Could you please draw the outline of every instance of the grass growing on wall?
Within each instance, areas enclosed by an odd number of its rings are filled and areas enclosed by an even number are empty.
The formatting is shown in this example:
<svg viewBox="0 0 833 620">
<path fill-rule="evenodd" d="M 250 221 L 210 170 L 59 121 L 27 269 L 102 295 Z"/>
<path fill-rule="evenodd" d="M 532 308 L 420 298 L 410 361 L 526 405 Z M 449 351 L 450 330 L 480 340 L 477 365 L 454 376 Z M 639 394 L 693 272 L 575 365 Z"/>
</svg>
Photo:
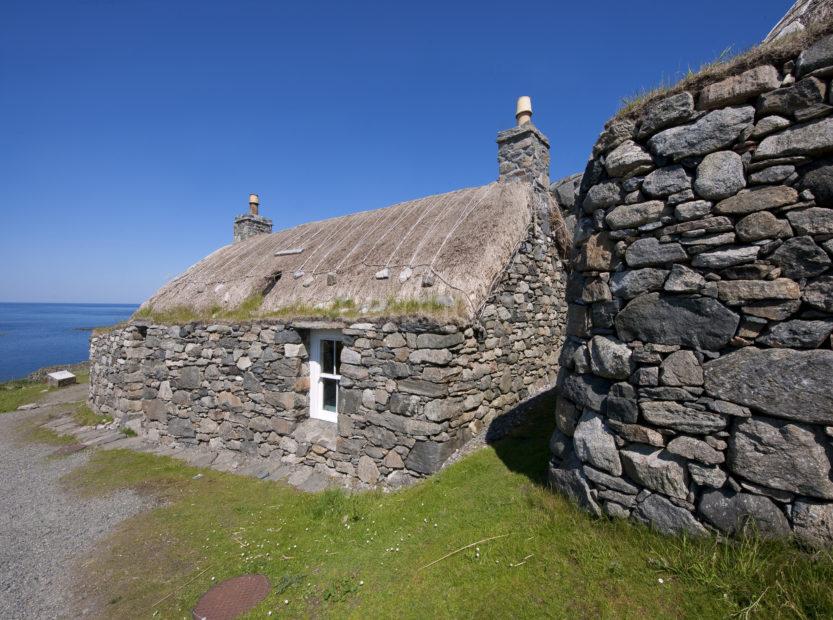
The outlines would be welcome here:
<svg viewBox="0 0 833 620">
<path fill-rule="evenodd" d="M 833 561 L 828 552 L 809 555 L 786 543 L 762 542 L 753 538 L 731 543 L 665 537 L 628 522 L 592 518 L 548 491 L 541 482 L 548 456 L 547 439 L 553 426 L 551 413 L 544 408 L 510 438 L 470 456 L 416 486 L 394 493 L 301 493 L 285 485 L 192 468 L 172 459 L 124 451 L 100 451 L 64 482 L 75 492 L 91 496 L 129 487 L 160 498 L 162 506 L 128 521 L 103 544 L 82 576 L 102 617 L 186 617 L 202 593 L 223 579 L 251 572 L 267 575 L 273 587 L 267 600 L 247 617 L 262 618 L 271 610 L 273 617 L 388 618 L 505 617 L 621 618 L 830 617 L 833 613 Z"/>
</svg>

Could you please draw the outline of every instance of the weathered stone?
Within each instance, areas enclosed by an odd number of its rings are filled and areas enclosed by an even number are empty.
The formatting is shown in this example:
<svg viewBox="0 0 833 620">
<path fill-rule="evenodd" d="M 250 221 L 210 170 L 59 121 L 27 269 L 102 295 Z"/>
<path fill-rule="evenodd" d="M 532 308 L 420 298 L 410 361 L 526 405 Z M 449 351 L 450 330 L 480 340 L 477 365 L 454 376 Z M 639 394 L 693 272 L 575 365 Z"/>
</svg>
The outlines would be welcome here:
<svg viewBox="0 0 833 620">
<path fill-rule="evenodd" d="M 699 386 L 703 384 L 703 370 L 695 354 L 691 351 L 681 350 L 670 354 L 661 364 L 661 380 L 664 385 L 675 386 Z"/>
<path fill-rule="evenodd" d="M 556 421 L 556 428 L 567 436 L 572 437 L 581 412 L 575 406 L 575 405 L 565 398 L 559 396 L 556 401 L 555 413 Z"/>
<path fill-rule="evenodd" d="M 178 378 L 174 379 L 174 385 L 177 389 L 186 390 L 191 390 L 199 388 L 201 381 L 199 368 L 195 366 L 186 366 L 180 370 Z"/>
<path fill-rule="evenodd" d="M 780 81 L 777 69 L 771 65 L 763 65 L 748 70 L 738 75 L 734 75 L 705 87 L 701 92 L 698 98 L 698 109 L 707 110 L 741 103 L 751 98 L 779 87 Z"/>
<path fill-rule="evenodd" d="M 792 116 L 797 111 L 825 101 L 826 87 L 824 83 L 814 77 L 808 77 L 791 86 L 774 90 L 761 96 L 756 106 L 758 114 L 776 114 L 784 116 Z"/>
<path fill-rule="evenodd" d="M 812 502 L 802 499 L 797 499 L 794 504 L 792 514 L 794 534 L 801 542 L 812 547 L 820 548 L 830 546 L 833 542 L 833 504 Z"/>
<path fill-rule="evenodd" d="M 610 177 L 623 177 L 629 174 L 634 174 L 645 170 L 653 165 L 653 161 L 651 155 L 641 147 L 631 140 L 627 140 L 610 152 L 605 161 L 605 167 Z"/>
<path fill-rule="evenodd" d="M 397 382 L 399 389 L 404 392 L 424 396 L 433 397 L 444 396 L 448 390 L 447 386 L 427 381 L 416 379 L 404 379 Z"/>
<path fill-rule="evenodd" d="M 457 442 L 449 441 L 440 443 L 432 441 L 417 441 L 409 453 L 405 461 L 405 466 L 409 469 L 424 474 L 430 474 L 439 470 L 444 462 L 448 459 L 458 446 Z"/>
<path fill-rule="evenodd" d="M 652 446 L 634 444 L 620 451 L 623 467 L 629 478 L 642 486 L 669 496 L 681 499 L 686 499 L 688 492 L 686 470 L 677 458 Z"/>
<path fill-rule="evenodd" d="M 689 233 L 693 235 L 698 234 L 713 233 L 731 231 L 735 228 L 729 217 L 721 216 L 716 216 L 692 221 L 688 221 L 664 227 L 661 231 L 663 235 L 673 235 Z"/>
<path fill-rule="evenodd" d="M 629 270 L 615 273 L 610 281 L 610 290 L 615 296 L 627 299 L 633 298 L 645 293 L 657 291 L 662 288 L 669 271 L 655 268 L 643 268 L 645 269 Z"/>
<path fill-rule="evenodd" d="M 757 140 L 789 126 L 791 123 L 788 119 L 780 116 L 766 116 L 757 122 L 751 136 L 751 138 Z"/>
<path fill-rule="evenodd" d="M 804 291 L 803 296 L 804 301 L 810 306 L 816 309 L 824 311 L 829 313 L 833 313 L 833 276 L 822 276 L 808 284 Z"/>
<path fill-rule="evenodd" d="M 366 455 L 362 455 L 358 460 L 357 471 L 358 478 L 363 482 L 367 484 L 375 484 L 379 478 L 379 470 L 372 458 Z"/>
<path fill-rule="evenodd" d="M 757 339 L 758 343 L 771 347 L 807 349 L 820 347 L 833 331 L 833 319 L 826 320 L 795 320 L 787 321 L 773 325 L 767 333 Z"/>
<path fill-rule="evenodd" d="M 750 184 L 771 184 L 782 183 L 791 177 L 795 172 L 795 167 L 791 165 L 774 165 L 750 174 L 749 179 Z"/>
<path fill-rule="evenodd" d="M 833 35 L 829 35 L 815 42 L 808 48 L 801 52 L 796 63 L 796 75 L 800 78 L 810 73 L 829 66 L 833 65 Z"/>
<path fill-rule="evenodd" d="M 573 440 L 576 454 L 582 461 L 616 476 L 622 475 L 622 468 L 614 437 L 607 427 L 602 416 L 591 411 L 585 411 L 574 431 Z"/>
<path fill-rule="evenodd" d="M 755 158 L 758 159 L 782 157 L 794 155 L 807 155 L 811 156 L 824 154 L 833 150 L 833 118 L 826 118 L 806 123 L 789 128 L 779 133 L 766 137 L 760 144 L 755 153 Z"/>
<path fill-rule="evenodd" d="M 447 365 L 454 357 L 448 349 L 416 349 L 409 354 L 409 360 L 413 363 L 428 363 L 436 365 Z"/>
<path fill-rule="evenodd" d="M 630 384 L 622 382 L 614 384 L 610 389 L 606 403 L 606 408 L 605 412 L 609 419 L 625 422 L 636 422 L 638 418 L 638 407 L 636 399 L 636 393 L 634 389 Z"/>
<path fill-rule="evenodd" d="M 763 239 L 774 239 L 792 236 L 792 230 L 789 222 L 779 219 L 768 211 L 759 211 L 748 215 L 741 219 L 737 225 L 736 230 L 739 239 L 744 242 L 751 242 Z"/>
<path fill-rule="evenodd" d="M 717 467 L 709 467 L 696 463 L 692 462 L 688 464 L 688 470 L 692 480 L 698 485 L 717 489 L 721 488 L 725 484 L 728 477 L 725 471 Z"/>
<path fill-rule="evenodd" d="M 662 201 L 649 201 L 649 202 L 619 206 L 610 211 L 606 216 L 605 220 L 609 227 L 614 230 L 628 228 L 634 228 L 652 222 L 659 220 L 662 215 L 665 206 Z"/>
<path fill-rule="evenodd" d="M 819 424 L 833 424 L 833 393 L 829 389 L 830 379 L 833 375 L 833 351 L 826 350 L 810 351 L 795 351 L 784 349 L 760 349 L 753 347 L 746 347 L 738 351 L 707 363 L 704 367 L 706 392 L 712 397 L 724 399 L 751 407 L 773 416 Z"/>
<path fill-rule="evenodd" d="M 711 202 L 699 200 L 700 201 L 691 201 L 680 204 L 675 207 L 675 218 L 680 221 L 686 221 L 704 217 L 710 213 L 712 206 Z"/>
<path fill-rule="evenodd" d="M 788 211 L 787 218 L 799 235 L 826 235 L 833 234 L 833 209 L 817 207 L 807 209 Z"/>
<path fill-rule="evenodd" d="M 688 120 L 694 114 L 694 99 L 690 92 L 682 92 L 649 104 L 644 113 L 638 130 L 637 137 L 643 139 L 652 135 L 662 129 Z"/>
<path fill-rule="evenodd" d="M 673 165 L 655 170 L 646 176 L 642 185 L 642 191 L 652 197 L 665 197 L 691 188 L 691 178 L 682 166 L 678 165 Z"/>
<path fill-rule="evenodd" d="M 593 156 L 597 157 L 615 147 L 634 136 L 635 128 L 635 122 L 629 119 L 608 123 L 599 137 L 593 148 Z"/>
<path fill-rule="evenodd" d="M 831 461 L 833 450 L 821 429 L 767 417 L 754 417 L 738 421 L 729 441 L 728 463 L 732 473 L 764 486 L 806 496 L 833 500 L 833 482 L 831 478 Z"/>
<path fill-rule="evenodd" d="M 696 255 L 692 260 L 692 266 L 704 268 L 717 269 L 733 266 L 754 261 L 757 257 L 760 251 L 760 247 L 756 246 L 742 246 L 740 247 L 732 247 L 724 249 L 706 251 Z"/>
<path fill-rule="evenodd" d="M 620 261 L 614 250 L 615 242 L 610 239 L 607 232 L 602 232 L 590 236 L 581 248 L 577 260 L 577 267 L 579 271 L 611 271 L 617 267 Z"/>
<path fill-rule="evenodd" d="M 742 531 L 747 527 L 752 527 L 754 532 L 767 537 L 787 536 L 790 532 L 789 522 L 783 512 L 769 499 L 760 495 L 715 490 L 705 492 L 698 505 L 698 512 L 710 523 L 724 533 L 732 535 Z"/>
<path fill-rule="evenodd" d="M 674 264 L 667 279 L 664 284 L 664 290 L 669 292 L 684 293 L 698 293 L 705 283 L 704 277 L 698 273 L 681 264 Z"/>
<path fill-rule="evenodd" d="M 653 266 L 682 261 L 686 261 L 688 257 L 682 246 L 678 243 L 668 243 L 662 244 L 656 239 L 652 237 L 648 237 L 639 239 L 631 244 L 626 251 L 625 259 L 629 266 L 634 267 Z"/>
<path fill-rule="evenodd" d="M 438 334 L 426 333 L 417 335 L 417 348 L 422 349 L 440 349 L 451 348 L 464 342 L 465 338 L 461 332 L 456 332 L 451 334 Z"/>
<path fill-rule="evenodd" d="M 434 399 L 426 403 L 423 411 L 426 418 L 433 422 L 443 422 L 452 418 L 461 413 L 462 409 L 461 402 L 447 399 Z M 396 394 L 391 396 L 392 401 Z"/>
<path fill-rule="evenodd" d="M 780 299 L 792 300 L 800 298 L 800 289 L 797 283 L 787 278 L 779 278 L 774 280 L 722 280 L 717 283 L 719 299 L 730 305 L 737 305 L 759 300 Z"/>
<path fill-rule="evenodd" d="M 589 214 L 599 209 L 606 209 L 621 203 L 623 197 L 623 193 L 619 184 L 612 182 L 596 184 L 588 191 L 581 206 L 584 212 Z"/>
<path fill-rule="evenodd" d="M 590 466 L 585 464 L 582 468 L 583 472 L 588 479 L 596 484 L 612 489 L 620 493 L 631 495 L 635 495 L 639 492 L 639 488 L 623 479 L 617 476 L 613 476 L 604 472 L 597 470 Z"/>
<path fill-rule="evenodd" d="M 594 374 L 609 379 L 627 379 L 632 371 L 631 357 L 632 353 L 628 346 L 616 340 L 603 336 L 593 336 L 589 346 L 591 368 Z"/>
<path fill-rule="evenodd" d="M 659 447 L 664 447 L 665 441 L 661 433 L 651 428 L 635 424 L 624 424 L 611 419 L 610 425 L 617 435 L 627 442 L 644 444 Z"/>
<path fill-rule="evenodd" d="M 640 409 L 645 420 L 655 425 L 686 433 L 697 434 L 707 434 L 722 430 L 727 426 L 727 421 L 724 416 L 714 413 L 690 408 L 680 403 L 672 401 L 646 401 L 640 403 Z"/>
<path fill-rule="evenodd" d="M 815 199 L 817 206 L 830 208 L 833 207 L 833 160 L 826 159 L 815 162 L 806 168 L 802 177 L 797 185 L 798 191 L 803 191 L 807 190 L 811 191 Z"/>
<path fill-rule="evenodd" d="M 694 189 L 699 196 L 711 200 L 722 200 L 735 194 L 746 186 L 743 164 L 740 155 L 732 151 L 720 151 L 708 154 L 698 166 Z"/>
<path fill-rule="evenodd" d="M 635 340 L 654 343 L 717 350 L 723 348 L 735 334 L 740 318 L 715 299 L 703 297 L 688 298 L 682 297 L 662 297 L 656 292 L 633 299 L 617 317 L 615 323 L 619 338 L 626 343 Z"/>
<path fill-rule="evenodd" d="M 568 467 L 560 467 L 550 464 L 548 475 L 548 480 L 552 489 L 561 493 L 576 504 L 596 516 L 602 516 L 602 511 L 591 495 L 590 489 L 585 476 L 579 467 L 579 463 L 577 459 L 575 465 Z"/>
<path fill-rule="evenodd" d="M 649 525 L 658 531 L 666 535 L 685 534 L 697 537 L 706 536 L 708 532 L 688 511 L 673 504 L 665 498 L 659 495 L 652 494 L 640 503 L 634 514 L 634 518 Z"/>
<path fill-rule="evenodd" d="M 713 465 L 723 463 L 725 459 L 722 453 L 716 450 L 703 441 L 691 437 L 683 436 L 678 436 L 668 443 L 666 449 L 669 453 L 678 455 L 690 460 L 695 460 L 708 465 Z"/>
<path fill-rule="evenodd" d="M 798 194 L 796 190 L 788 186 L 776 186 L 772 187 L 766 186 L 742 191 L 736 195 L 721 201 L 715 205 L 715 212 L 721 214 L 746 214 L 758 211 L 776 208 L 798 202 Z"/>
<path fill-rule="evenodd" d="M 653 136 L 649 141 L 649 147 L 654 154 L 660 157 L 671 158 L 676 161 L 691 156 L 699 156 L 731 146 L 738 138 L 743 130 L 753 122 L 755 114 L 754 108 L 750 106 L 736 108 L 727 108 L 711 112 L 690 125 L 667 129 Z"/>
<path fill-rule="evenodd" d="M 560 394 L 580 407 L 585 408 L 589 408 L 601 412 L 603 408 L 610 385 L 609 381 L 593 375 L 587 374 L 568 374 L 563 381 L 560 387 Z"/>
<path fill-rule="evenodd" d="M 786 240 L 770 257 L 771 262 L 780 267 L 784 276 L 795 279 L 813 277 L 819 275 L 828 269 L 831 264 L 831 259 L 821 248 L 817 246 L 811 236 L 801 236 Z"/>
<path fill-rule="evenodd" d="M 168 432 L 172 437 L 189 439 L 190 438 L 194 438 L 196 435 L 194 428 L 190 420 L 185 418 L 173 417 L 168 422 L 167 426 Z"/>
<path fill-rule="evenodd" d="M 400 455 L 394 450 L 390 450 L 383 460 L 382 463 L 384 466 L 390 469 L 400 469 L 404 468 L 404 463 Z"/>
<path fill-rule="evenodd" d="M 142 400 L 142 409 L 148 420 L 164 422 L 167 420 L 167 407 L 165 401 L 158 399 Z"/>
</svg>

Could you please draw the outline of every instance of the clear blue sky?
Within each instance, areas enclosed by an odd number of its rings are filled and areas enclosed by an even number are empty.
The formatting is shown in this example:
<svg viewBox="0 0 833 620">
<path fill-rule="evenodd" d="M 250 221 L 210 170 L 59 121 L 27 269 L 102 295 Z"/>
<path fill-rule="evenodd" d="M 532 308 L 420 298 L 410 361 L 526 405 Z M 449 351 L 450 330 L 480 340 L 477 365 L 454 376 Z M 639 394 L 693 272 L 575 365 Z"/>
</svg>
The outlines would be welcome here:
<svg viewBox="0 0 833 620">
<path fill-rule="evenodd" d="M 129 0 L 6 0 L 0 3 L 0 301 L 140 302 L 177 273 L 230 240 L 233 216 L 245 210 L 248 192 L 260 193 L 263 211 L 279 228 L 457 188 L 484 184 L 497 178 L 495 133 L 512 125 L 516 96 L 532 95 L 535 122 L 552 140 L 553 179 L 582 169 L 594 140 L 623 97 L 673 78 L 718 56 L 725 48 L 744 49 L 758 42 L 785 11 L 791 0 L 756 0 L 528 2 L 329 2 Z"/>
</svg>

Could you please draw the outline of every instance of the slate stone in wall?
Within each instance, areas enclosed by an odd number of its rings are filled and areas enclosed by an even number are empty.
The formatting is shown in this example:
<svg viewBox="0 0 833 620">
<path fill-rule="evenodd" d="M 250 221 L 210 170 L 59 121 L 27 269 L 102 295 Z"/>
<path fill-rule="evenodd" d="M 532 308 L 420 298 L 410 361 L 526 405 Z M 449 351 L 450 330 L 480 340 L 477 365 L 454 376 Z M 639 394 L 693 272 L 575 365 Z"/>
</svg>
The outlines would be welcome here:
<svg viewBox="0 0 833 620">
<path fill-rule="evenodd" d="M 754 121 L 755 109 L 750 106 L 735 108 L 727 108 L 711 112 L 691 125 L 667 129 L 653 136 L 649 141 L 650 149 L 655 155 L 677 161 L 687 157 L 703 155 L 731 146 L 740 135 L 742 131 Z"/>
<path fill-rule="evenodd" d="M 707 535 L 707 531 L 688 511 L 673 504 L 667 499 L 659 495 L 652 494 L 641 502 L 634 514 L 635 519 L 651 526 L 658 531 L 668 535 L 684 533 L 688 535 L 698 537 Z"/>
<path fill-rule="evenodd" d="M 682 246 L 678 243 L 661 243 L 653 237 L 639 239 L 631 244 L 626 250 L 625 259 L 628 265 L 632 267 L 659 266 L 687 260 L 688 256 Z"/>
<path fill-rule="evenodd" d="M 687 477 L 686 470 L 677 458 L 652 446 L 634 444 L 620 451 L 624 469 L 630 479 L 642 486 L 675 498 L 684 499 L 688 496 Z"/>
<path fill-rule="evenodd" d="M 822 38 L 807 49 L 802 51 L 797 60 L 796 65 L 796 73 L 799 78 L 817 70 L 833 65 L 833 35 Z"/>
<path fill-rule="evenodd" d="M 729 441 L 728 463 L 731 471 L 742 478 L 764 486 L 814 498 L 833 500 L 833 481 L 831 477 L 831 462 L 833 450 L 827 437 L 818 429 L 801 424 L 764 417 L 755 417 L 738 421 Z"/>
<path fill-rule="evenodd" d="M 797 351 L 785 349 L 764 350 L 753 347 L 747 347 L 705 364 L 705 391 L 711 396 L 748 406 L 770 415 L 788 419 L 820 424 L 833 424 L 833 393 L 830 389 L 830 379 L 833 375 L 833 350 Z"/>
<path fill-rule="evenodd" d="M 770 259 L 774 264 L 781 268 L 783 274 L 789 278 L 796 279 L 812 277 L 824 273 L 831 266 L 831 259 L 814 241 L 809 235 L 786 240 L 772 255 Z"/>
<path fill-rule="evenodd" d="M 833 330 L 833 319 L 825 320 L 792 320 L 779 323 L 771 327 L 766 334 L 757 339 L 758 343 L 771 347 L 807 349 L 820 347 L 827 339 Z"/>
<path fill-rule="evenodd" d="M 781 84 L 777 69 L 770 65 L 763 65 L 746 71 L 738 75 L 730 77 L 705 87 L 698 98 L 698 108 L 705 110 L 728 106 L 743 102 L 751 98 L 776 88 Z"/>
<path fill-rule="evenodd" d="M 827 504 L 801 499 L 795 502 L 792 513 L 794 532 L 797 538 L 803 543 L 813 547 L 824 547 L 833 544 L 833 504 Z"/>
<path fill-rule="evenodd" d="M 742 191 L 736 195 L 720 202 L 715 205 L 715 212 L 719 214 L 730 214 L 735 215 L 752 213 L 752 212 L 775 208 L 795 203 L 798 199 L 798 194 L 796 190 L 787 186 L 778 186 L 774 187 L 763 187 Z"/>
<path fill-rule="evenodd" d="M 728 424 L 726 417 L 720 414 L 687 407 L 681 403 L 673 401 L 644 401 L 640 403 L 640 408 L 646 421 L 657 426 L 663 427 L 690 434 L 708 434 L 723 430 Z"/>
<path fill-rule="evenodd" d="M 615 320 L 618 337 L 624 341 L 640 340 L 644 342 L 672 345 L 681 345 L 709 350 L 719 350 L 727 344 L 735 334 L 740 317 L 714 299 L 708 298 L 662 297 L 657 292 L 638 297 L 629 303 Z"/>
<path fill-rule="evenodd" d="M 826 118 L 795 126 L 773 135 L 766 137 L 760 144 L 755 152 L 755 159 L 773 158 L 795 155 L 822 155 L 833 151 L 833 118 Z"/>
<path fill-rule="evenodd" d="M 710 523 L 726 534 L 736 534 L 750 526 L 752 532 L 768 537 L 780 537 L 790 535 L 790 525 L 782 510 L 771 500 L 763 496 L 746 493 L 734 493 L 730 491 L 716 490 L 704 493 L 698 505 L 698 511 Z"/>
<path fill-rule="evenodd" d="M 803 175 L 797 185 L 798 190 L 810 190 L 813 194 L 817 205 L 829 208 L 833 207 L 833 160 L 828 159 L 815 162 L 808 166 L 802 171 Z"/>
<path fill-rule="evenodd" d="M 584 413 L 575 429 L 573 437 L 576 454 L 582 461 L 616 476 L 622 475 L 622 467 L 613 434 L 609 431 L 601 415 L 588 410 Z"/>
<path fill-rule="evenodd" d="M 637 134 L 638 139 L 647 138 L 660 130 L 670 126 L 682 123 L 690 119 L 694 113 L 694 99 L 690 92 L 683 92 L 659 100 L 648 105 L 643 115 Z"/>
</svg>

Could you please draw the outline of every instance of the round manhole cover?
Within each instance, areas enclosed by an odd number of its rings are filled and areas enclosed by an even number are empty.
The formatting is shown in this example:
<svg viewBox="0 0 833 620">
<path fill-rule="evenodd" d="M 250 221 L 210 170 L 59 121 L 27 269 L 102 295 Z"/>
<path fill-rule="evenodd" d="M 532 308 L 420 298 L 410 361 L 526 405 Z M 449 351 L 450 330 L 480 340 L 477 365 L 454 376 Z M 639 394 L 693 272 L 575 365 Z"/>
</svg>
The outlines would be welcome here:
<svg viewBox="0 0 833 620">
<path fill-rule="evenodd" d="M 197 620 L 232 620 L 255 607 L 259 603 L 269 594 L 270 584 L 266 576 L 260 575 L 244 575 L 223 581 L 210 589 L 199 601 L 193 611 L 193 617 Z"/>
</svg>

